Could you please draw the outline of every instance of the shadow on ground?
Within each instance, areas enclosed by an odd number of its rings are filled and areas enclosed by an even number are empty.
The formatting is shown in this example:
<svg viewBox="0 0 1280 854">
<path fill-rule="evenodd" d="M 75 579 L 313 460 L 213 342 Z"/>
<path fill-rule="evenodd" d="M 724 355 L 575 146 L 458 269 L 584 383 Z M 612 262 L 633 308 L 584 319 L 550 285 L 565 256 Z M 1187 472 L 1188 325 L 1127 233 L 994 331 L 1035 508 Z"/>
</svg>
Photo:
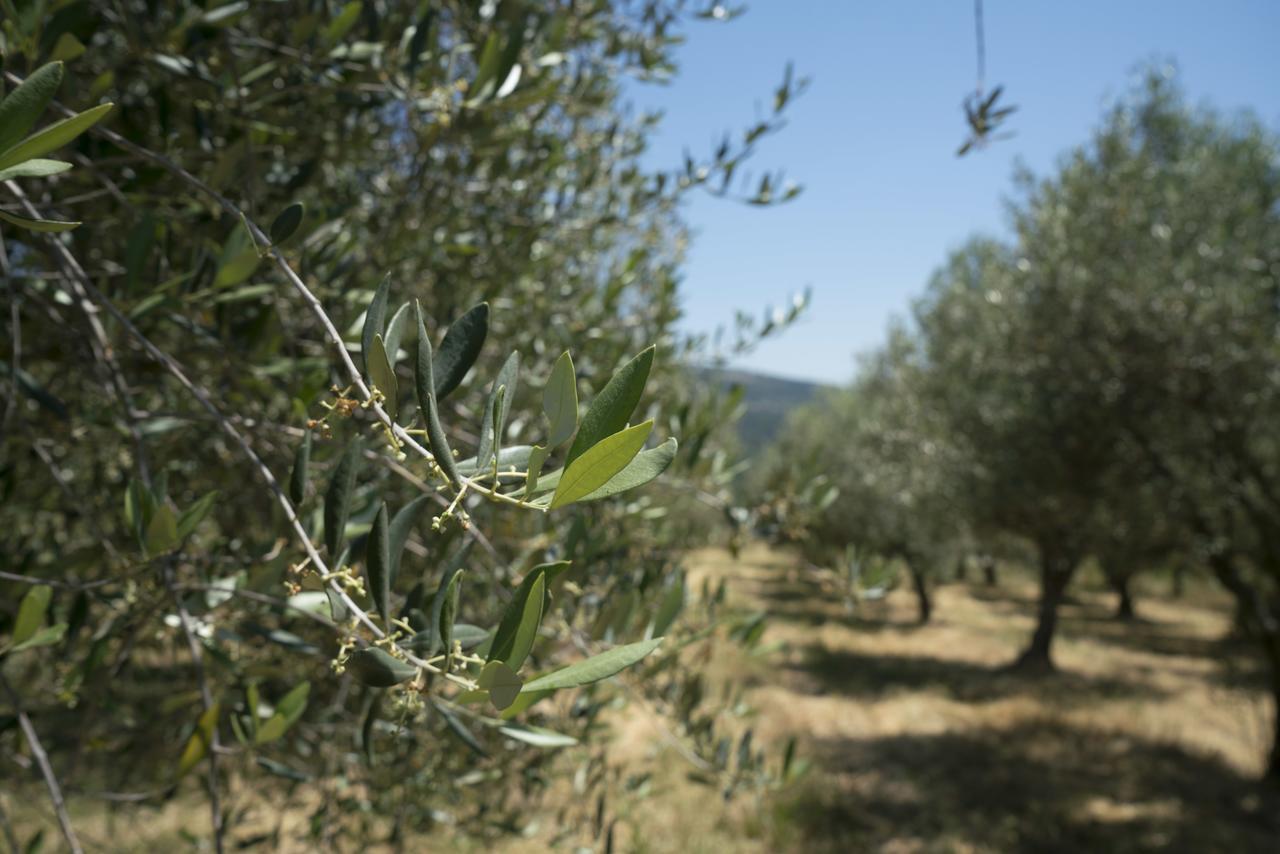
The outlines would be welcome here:
<svg viewBox="0 0 1280 854">
<path fill-rule="evenodd" d="M 882 603 L 878 601 L 862 602 L 856 613 L 850 613 L 842 596 L 827 589 L 810 577 L 769 576 L 750 579 L 744 585 L 753 597 L 765 605 L 771 619 L 815 626 L 830 622 L 836 622 L 863 632 L 896 631 L 911 631 L 922 627 L 917 620 L 895 620 L 886 618 L 879 610 Z"/>
<path fill-rule="evenodd" d="M 813 744 L 813 755 L 825 757 L 823 781 L 801 786 L 779 805 L 777 815 L 788 849 L 810 851 L 856 851 L 881 847 L 924 851 L 979 850 L 1055 852 L 1108 851 L 1275 851 L 1280 837 L 1280 795 L 1242 777 L 1214 759 L 1192 755 L 1174 746 L 1054 723 L 1031 723 L 1009 728 L 857 740 L 829 739 Z"/>
<path fill-rule="evenodd" d="M 1146 682 L 1060 671 L 1040 678 L 976 663 L 922 656 L 879 653 L 867 654 L 845 650 L 834 651 L 816 643 L 804 648 L 800 661 L 792 667 L 810 678 L 801 680 L 814 693 L 840 695 L 869 700 L 904 692 L 936 693 L 961 702 L 988 702 L 1013 696 L 1032 695 L 1056 705 L 1072 705 L 1139 696 L 1158 697 L 1162 692 Z"/>
</svg>

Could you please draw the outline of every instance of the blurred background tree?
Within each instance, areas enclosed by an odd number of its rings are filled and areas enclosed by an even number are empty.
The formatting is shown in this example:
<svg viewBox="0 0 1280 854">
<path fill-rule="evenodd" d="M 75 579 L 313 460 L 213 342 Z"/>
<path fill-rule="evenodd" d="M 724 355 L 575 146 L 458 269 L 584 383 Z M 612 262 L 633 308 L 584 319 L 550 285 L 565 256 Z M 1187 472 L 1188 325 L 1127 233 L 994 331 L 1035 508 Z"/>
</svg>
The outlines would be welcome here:
<svg viewBox="0 0 1280 854">
<path fill-rule="evenodd" d="M 1276 138 L 1249 115 L 1230 119 L 1190 105 L 1170 74 L 1154 70 L 1108 113 L 1089 143 L 1071 150 L 1051 176 L 1019 175 L 1010 213 L 1017 238 L 1009 245 L 978 237 L 950 256 L 915 309 L 913 328 L 896 332 L 884 350 L 867 360 L 853 386 L 817 410 L 798 412 L 785 430 L 792 460 L 812 450 L 813 468 L 826 472 L 842 497 L 805 527 L 814 541 L 886 550 L 885 527 L 918 551 L 946 547 L 955 531 L 968 531 L 979 554 L 1010 535 L 1034 548 L 1041 583 L 1036 630 L 1016 666 L 1034 672 L 1050 671 L 1059 606 L 1073 577 L 1087 559 L 1095 559 L 1117 592 L 1121 616 L 1133 615 L 1128 580 L 1135 572 L 1194 554 L 1237 600 L 1241 629 L 1256 640 L 1280 692 L 1280 591 L 1274 554 L 1277 447 L 1268 424 L 1274 420 L 1280 159 Z M 1280 775 L 1280 732 L 1277 728 L 1266 775 Z M 893 454 L 895 440 L 915 435 L 908 453 Z M 909 372 L 885 374 L 908 353 Z M 883 421 L 886 407 L 904 415 Z M 886 386 L 886 376 L 911 379 Z M 886 467 L 899 474 L 881 482 Z"/>
</svg>

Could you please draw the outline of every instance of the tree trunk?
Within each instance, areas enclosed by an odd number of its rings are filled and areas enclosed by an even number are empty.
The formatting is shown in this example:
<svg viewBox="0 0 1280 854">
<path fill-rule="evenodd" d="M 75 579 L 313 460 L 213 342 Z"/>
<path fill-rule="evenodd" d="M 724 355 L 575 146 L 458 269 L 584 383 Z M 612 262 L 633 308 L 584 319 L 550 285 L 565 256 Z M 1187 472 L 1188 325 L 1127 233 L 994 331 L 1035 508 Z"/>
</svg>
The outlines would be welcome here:
<svg viewBox="0 0 1280 854">
<path fill-rule="evenodd" d="M 1272 683 L 1273 687 L 1273 710 L 1272 743 L 1264 776 L 1265 781 L 1275 786 L 1280 786 L 1280 673 L 1275 672 L 1275 665 L 1273 665 Z"/>
<path fill-rule="evenodd" d="M 981 565 L 986 585 L 992 587 L 996 586 L 998 582 L 996 568 L 996 561 L 991 556 L 983 556 Z"/>
<path fill-rule="evenodd" d="M 1264 781 L 1280 787 L 1280 608 L 1272 604 L 1238 572 L 1230 556 L 1221 552 L 1210 556 L 1209 565 L 1215 576 L 1234 595 L 1237 605 L 1235 630 L 1260 644 L 1269 669 L 1273 701 L 1272 742 L 1263 776 Z"/>
<path fill-rule="evenodd" d="M 1181 561 L 1173 568 L 1172 581 L 1172 596 L 1176 599 L 1181 599 L 1185 591 L 1185 566 Z"/>
<path fill-rule="evenodd" d="M 967 557 L 960 557 L 957 562 L 955 573 L 956 580 L 960 582 L 967 582 L 968 578 L 969 562 Z"/>
<path fill-rule="evenodd" d="M 907 561 L 908 571 L 911 577 L 913 588 L 917 598 L 919 623 L 925 624 L 931 620 L 932 605 L 927 583 L 923 573 L 918 570 L 914 561 Z"/>
<path fill-rule="evenodd" d="M 1051 650 L 1057 626 L 1058 610 L 1067 586 L 1075 570 L 1076 561 L 1057 552 L 1047 551 L 1041 548 L 1041 588 L 1037 624 L 1029 646 L 1014 663 L 1013 669 L 1030 673 L 1048 673 L 1055 669 L 1052 661 Z"/>
<path fill-rule="evenodd" d="M 1116 618 L 1123 621 L 1131 621 L 1135 619 L 1136 615 L 1128 580 L 1126 577 L 1118 582 L 1117 592 L 1119 597 L 1116 614 Z"/>
<path fill-rule="evenodd" d="M 1130 587 L 1130 576 L 1116 572 L 1105 572 L 1108 582 L 1118 597 L 1117 608 L 1115 615 L 1116 619 L 1124 621 L 1130 621 L 1136 618 L 1135 609 Z"/>
</svg>

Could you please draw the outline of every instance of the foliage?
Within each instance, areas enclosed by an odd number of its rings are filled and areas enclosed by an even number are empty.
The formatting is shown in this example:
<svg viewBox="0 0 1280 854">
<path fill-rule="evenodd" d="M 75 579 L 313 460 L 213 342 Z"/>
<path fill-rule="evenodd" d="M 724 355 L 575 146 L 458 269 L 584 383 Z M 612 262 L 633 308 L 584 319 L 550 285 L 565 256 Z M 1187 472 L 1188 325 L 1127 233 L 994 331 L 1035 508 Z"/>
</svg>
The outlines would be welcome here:
<svg viewBox="0 0 1280 854">
<path fill-rule="evenodd" d="M 918 596 L 921 621 L 928 621 L 931 611 L 927 577 L 937 575 L 965 532 L 955 496 L 955 451 L 922 399 L 918 345 L 903 328 L 894 328 L 887 347 L 865 360 L 853 386 L 791 413 L 770 465 L 774 472 L 773 479 L 790 476 L 813 485 L 822 476 L 832 491 L 808 503 L 800 483 L 787 484 L 781 492 L 794 496 L 792 512 L 804 513 L 802 538 L 820 566 L 838 565 L 843 572 L 863 576 L 873 558 L 904 562 Z"/>
<path fill-rule="evenodd" d="M 652 696 L 712 781 L 767 782 L 771 774 L 750 742 L 737 766 L 716 762 L 722 716 L 709 695 L 667 703 L 683 655 L 728 637 L 758 643 L 723 606 L 688 595 L 677 567 L 683 545 L 706 540 L 695 501 L 727 488 L 723 427 L 733 406 L 684 370 L 693 344 L 674 333 L 684 231 L 675 211 L 684 194 L 701 190 L 767 205 L 796 195 L 775 175 L 739 192 L 740 166 L 775 129 L 803 83 L 787 73 L 770 113 L 702 159 L 654 172 L 639 159 L 657 117 L 630 115 L 620 96 L 623 78 L 667 75 L 679 27 L 698 12 L 681 3 L 306 3 L 5 3 L 1 42 L 11 99 L 71 44 L 57 101 L 103 121 L 77 140 L 58 138 L 84 168 L 6 187 L 1 209 L 16 216 L 84 223 L 64 238 L 2 231 L 9 330 L 3 492 L 4 671 L 48 743 L 53 773 L 77 756 L 74 790 L 111 791 L 144 801 L 166 796 L 184 775 L 205 778 L 217 847 L 232 835 L 251 785 L 309 786 L 312 845 L 395 838 L 449 821 L 474 837 L 515 830 L 535 821 L 537 800 L 564 761 L 605 762 L 596 739 L 615 700 Z"/>
<path fill-rule="evenodd" d="M 1280 282 L 1280 142 L 1249 116 L 1230 119 L 1188 106 L 1171 75 L 1153 70 L 1134 91 L 1111 108 L 1089 142 L 1070 151 L 1048 177 L 1018 176 L 1019 194 L 1011 203 L 1012 243 L 975 238 L 951 255 L 916 306 L 912 331 L 894 333 L 886 350 L 868 361 L 855 385 L 818 411 L 799 414 L 788 429 L 792 459 L 812 453 L 811 470 L 830 472 L 842 498 L 804 527 L 808 536 L 883 550 L 900 538 L 918 549 L 940 549 L 957 535 L 985 553 L 1020 542 L 1030 545 L 1042 579 L 1037 628 L 1019 664 L 1049 670 L 1059 602 L 1081 562 L 1095 557 L 1120 589 L 1136 569 L 1190 557 L 1207 566 L 1236 598 L 1244 629 L 1259 642 L 1280 701 L 1280 557 L 1276 554 L 1280 460 L 1272 426 L 1278 414 L 1276 317 Z M 1266 773 L 1280 776 L 1280 728 Z"/>
</svg>

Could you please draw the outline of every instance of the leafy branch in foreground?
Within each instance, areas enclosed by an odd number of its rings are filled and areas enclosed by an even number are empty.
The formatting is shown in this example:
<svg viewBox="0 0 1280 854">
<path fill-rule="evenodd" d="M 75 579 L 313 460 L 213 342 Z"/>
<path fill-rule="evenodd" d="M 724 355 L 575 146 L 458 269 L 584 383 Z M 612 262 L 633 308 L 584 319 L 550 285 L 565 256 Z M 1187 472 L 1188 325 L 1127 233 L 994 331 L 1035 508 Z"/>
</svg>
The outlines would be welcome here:
<svg viewBox="0 0 1280 854">
<path fill-rule="evenodd" d="M 63 79 L 63 62 L 52 62 L 39 68 L 0 101 L 0 182 L 20 178 L 45 177 L 71 170 L 72 164 L 61 160 L 43 159 L 43 155 L 67 145 L 102 119 L 112 110 L 114 104 L 106 103 L 55 122 L 35 132 L 30 131 L 52 101 Z M 0 209 L 0 220 L 28 230 L 44 232 L 66 231 L 79 226 L 79 222 L 28 217 Z"/>
<path fill-rule="evenodd" d="M 425 479 L 451 500 L 431 522 L 437 532 L 452 523 L 471 527 L 467 496 L 542 514 L 578 502 L 596 500 L 644 485 L 667 469 L 678 447 L 674 438 L 645 452 L 653 421 L 627 426 L 643 394 L 655 348 L 646 349 L 616 372 L 578 421 L 576 382 L 569 353 L 562 354 L 541 394 L 551 437 L 544 446 L 501 447 L 510 405 L 519 379 L 519 354 L 511 354 L 492 383 L 478 429 L 476 455 L 457 461 L 441 421 L 440 400 L 457 388 L 479 357 L 488 332 L 488 306 L 478 304 L 449 327 L 439 348 L 433 348 L 420 304 L 406 302 L 386 320 L 390 281 L 384 280 L 366 311 L 361 336 L 370 397 L 356 402 L 342 396 L 311 427 L 332 430 L 334 420 L 377 402 L 389 420 L 375 424 L 390 452 L 399 456 L 412 446 L 426 465 Z M 462 704 L 486 697 L 499 712 L 521 701 L 521 711 L 556 690 L 590 684 L 637 662 L 657 648 L 662 638 L 616 648 L 527 683 L 520 675 L 553 599 L 552 590 L 571 564 L 567 561 L 540 565 L 527 574 L 495 627 L 485 630 L 470 626 L 455 636 L 463 573 L 460 566 L 443 575 L 435 595 L 423 596 L 421 585 L 395 609 L 392 594 L 410 527 L 421 505 L 417 498 L 391 517 L 385 501 L 374 495 L 368 500 L 378 508 L 361 546 L 348 545 L 346 531 L 361 458 L 361 438 L 349 441 L 330 475 L 324 498 L 324 541 L 331 568 L 322 572 L 304 562 L 294 567 L 290 584 L 295 596 L 312 580 L 328 586 L 330 616 L 337 620 L 354 618 L 334 668 L 339 674 L 349 667 L 359 680 L 373 687 L 404 686 L 411 695 L 427 695 L 440 682 L 462 692 L 449 699 Z M 417 409 L 415 418 L 401 402 L 397 374 L 402 349 L 411 350 Z M 309 431 L 299 448 L 291 482 L 294 495 L 305 495 L 312 439 Z M 562 466 L 543 476 L 539 470 L 556 448 L 576 436 Z M 354 570 L 353 552 L 363 551 L 363 576 Z M 380 632 L 366 612 L 376 610 L 386 628 Z M 413 436 L 424 436 L 427 447 L 407 444 Z M 369 636 L 355 632 L 361 624 L 374 629 Z"/>
</svg>

